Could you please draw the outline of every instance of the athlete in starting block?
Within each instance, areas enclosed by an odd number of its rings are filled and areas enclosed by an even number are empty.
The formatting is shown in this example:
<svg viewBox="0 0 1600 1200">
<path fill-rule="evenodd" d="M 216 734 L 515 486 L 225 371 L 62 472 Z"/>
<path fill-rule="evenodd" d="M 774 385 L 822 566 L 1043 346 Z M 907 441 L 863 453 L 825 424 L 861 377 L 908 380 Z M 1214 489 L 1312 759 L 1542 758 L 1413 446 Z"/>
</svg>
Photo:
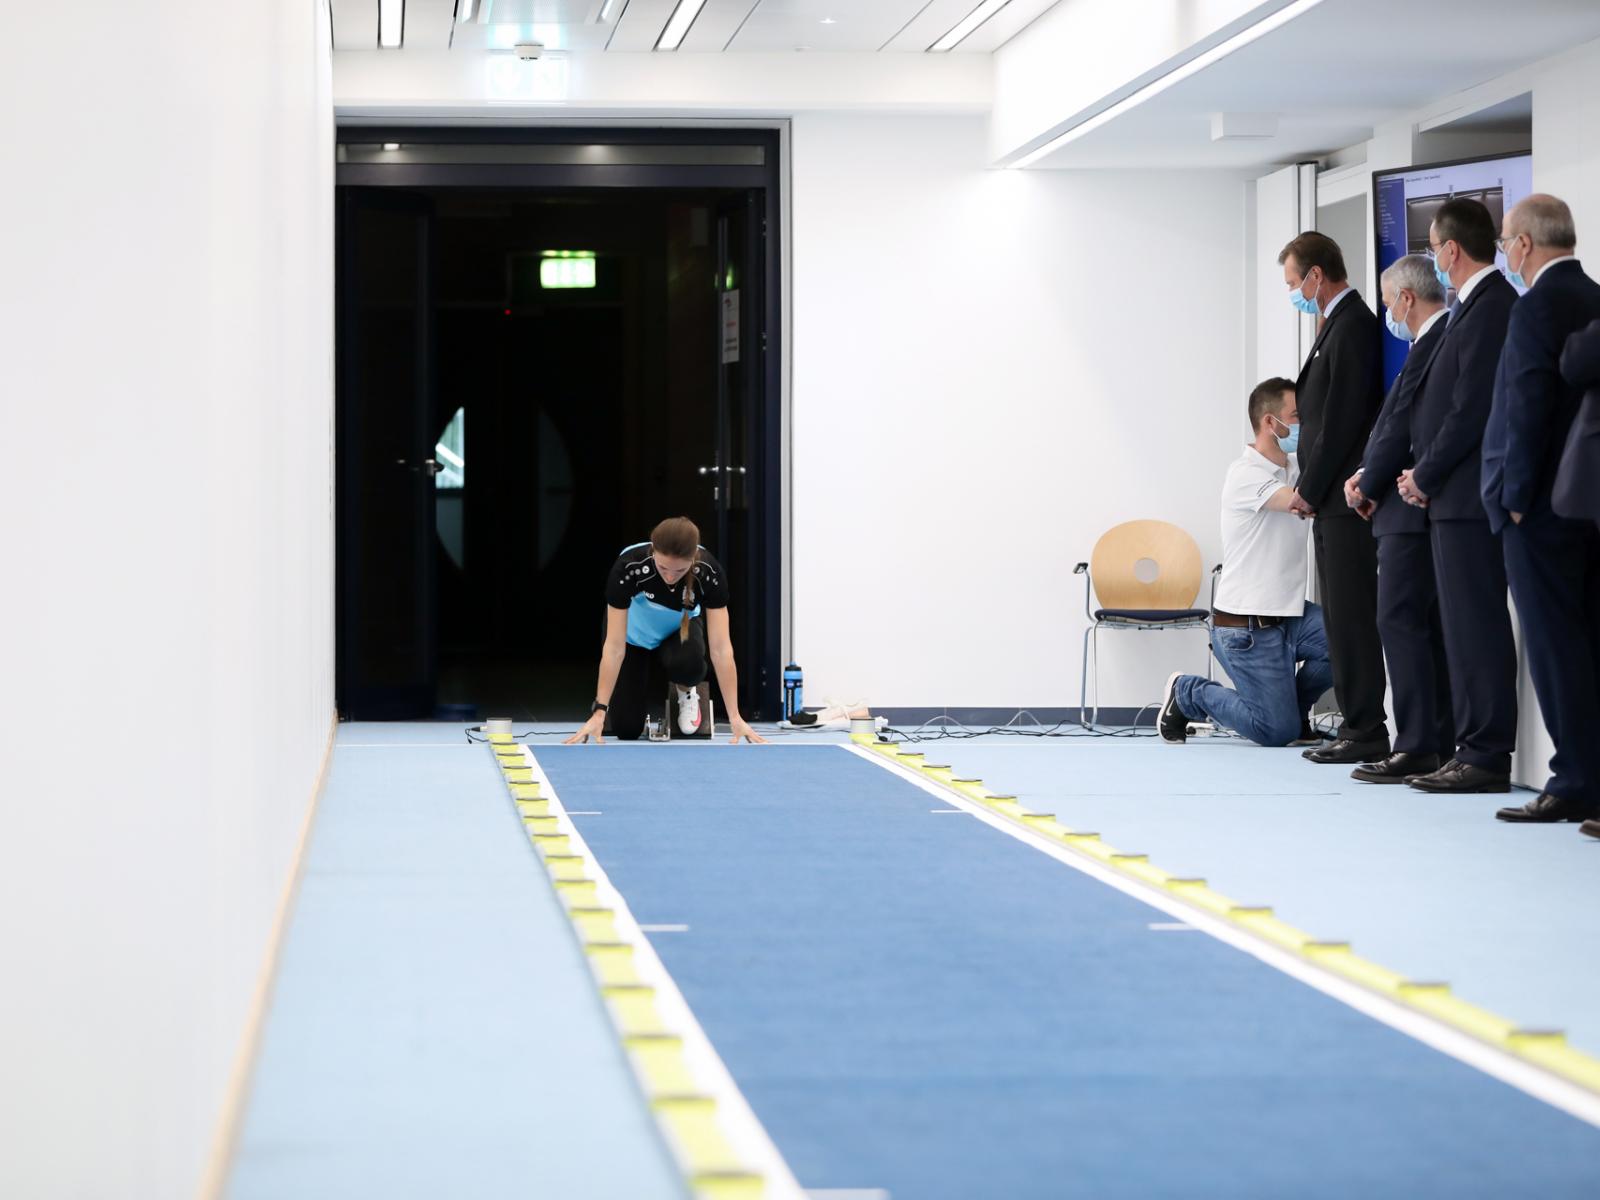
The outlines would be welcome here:
<svg viewBox="0 0 1600 1200">
<path fill-rule="evenodd" d="M 651 679 L 666 676 L 669 702 L 676 692 L 676 727 L 685 736 L 699 736 L 705 715 L 701 705 L 702 686 L 712 665 L 727 711 L 733 742 L 765 742 L 737 712 L 737 671 L 728 626 L 728 588 L 722 567 L 699 543 L 699 528 L 685 516 L 663 520 L 652 532 L 650 541 L 626 548 L 612 568 L 606 585 L 607 623 L 595 699 L 588 721 L 566 743 L 601 742 L 603 729 L 622 740 L 637 740 L 645 730 L 648 697 L 655 689 Z M 673 720 L 670 702 L 664 720 Z"/>
</svg>

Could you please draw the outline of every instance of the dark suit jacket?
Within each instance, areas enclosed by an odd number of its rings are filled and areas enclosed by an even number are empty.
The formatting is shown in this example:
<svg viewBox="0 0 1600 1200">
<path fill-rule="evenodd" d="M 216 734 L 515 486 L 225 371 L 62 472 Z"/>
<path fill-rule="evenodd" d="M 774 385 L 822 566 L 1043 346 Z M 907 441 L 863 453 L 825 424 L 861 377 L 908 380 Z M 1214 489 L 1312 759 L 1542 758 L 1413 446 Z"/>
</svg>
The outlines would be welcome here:
<svg viewBox="0 0 1600 1200">
<path fill-rule="evenodd" d="M 1586 519 L 1600 523 L 1600 320 L 1569 337 L 1560 360 L 1561 374 L 1569 384 L 1587 389 L 1582 405 L 1569 434 L 1554 487 L 1553 506 L 1557 514 L 1574 519 Z"/>
<path fill-rule="evenodd" d="M 1561 378 L 1560 358 L 1568 337 L 1600 316 L 1600 285 L 1588 277 L 1576 260 L 1553 264 L 1540 273 L 1532 288 L 1513 305 L 1497 376 L 1493 402 L 1483 441 L 1482 497 L 1492 528 L 1498 532 L 1509 521 L 1509 512 L 1538 515 L 1550 512 L 1551 495 L 1569 433 L 1581 403 L 1584 389 Z"/>
<path fill-rule="evenodd" d="M 1416 456 L 1414 480 L 1429 500 L 1429 520 L 1487 519 L 1481 495 L 1481 446 L 1494 395 L 1496 372 L 1516 291 L 1499 271 L 1491 271 L 1461 304 L 1429 366 L 1413 402 L 1411 422 L 1412 447 Z"/>
<path fill-rule="evenodd" d="M 1353 288 L 1337 305 L 1324 324 L 1296 381 L 1300 434 L 1298 491 L 1319 517 L 1357 517 L 1342 498 L 1343 483 L 1355 471 L 1383 399 L 1378 320 Z"/>
<path fill-rule="evenodd" d="M 1364 495 L 1378 503 L 1372 521 L 1374 536 L 1384 536 L 1391 533 L 1425 533 L 1427 529 L 1426 511 L 1407 503 L 1395 493 L 1395 480 L 1403 470 L 1413 465 L 1410 427 L 1411 411 L 1418 386 L 1426 376 L 1427 368 L 1444 338 L 1446 322 L 1442 313 L 1421 339 L 1414 343 L 1384 402 L 1362 456 L 1362 474 L 1359 485 Z"/>
</svg>

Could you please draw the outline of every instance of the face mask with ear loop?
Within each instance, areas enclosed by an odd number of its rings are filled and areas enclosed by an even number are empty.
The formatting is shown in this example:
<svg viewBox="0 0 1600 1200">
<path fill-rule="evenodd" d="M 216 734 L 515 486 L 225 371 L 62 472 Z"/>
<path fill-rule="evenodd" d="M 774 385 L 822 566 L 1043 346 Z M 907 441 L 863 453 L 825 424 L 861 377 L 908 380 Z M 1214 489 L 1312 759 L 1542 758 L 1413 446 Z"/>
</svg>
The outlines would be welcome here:
<svg viewBox="0 0 1600 1200">
<path fill-rule="evenodd" d="M 1397 320 L 1391 310 L 1385 312 L 1385 325 L 1391 335 L 1402 342 L 1410 342 L 1414 340 L 1414 334 L 1403 319 Z"/>
<path fill-rule="evenodd" d="M 1303 277 L 1301 286 L 1290 288 L 1289 298 L 1294 308 L 1304 314 L 1309 315 L 1319 315 L 1321 310 L 1315 299 L 1306 297 L 1303 291 L 1307 277 Z"/>
<path fill-rule="evenodd" d="M 1523 276 L 1520 270 L 1512 270 L 1510 264 L 1510 243 L 1508 243 L 1505 251 L 1506 259 L 1506 266 L 1505 275 L 1508 281 L 1520 292 L 1526 292 L 1530 286 Z M 1526 253 L 1522 265 L 1526 266 L 1528 257 Z M 1520 236 L 1510 240 L 1514 242 L 1520 240 Z"/>
<path fill-rule="evenodd" d="M 1289 432 L 1283 436 L 1275 436 L 1281 450 L 1288 455 L 1295 455 L 1298 449 L 1300 426 L 1297 424 L 1291 425 L 1272 415 L 1271 419 L 1276 425 L 1280 425 Z"/>
</svg>

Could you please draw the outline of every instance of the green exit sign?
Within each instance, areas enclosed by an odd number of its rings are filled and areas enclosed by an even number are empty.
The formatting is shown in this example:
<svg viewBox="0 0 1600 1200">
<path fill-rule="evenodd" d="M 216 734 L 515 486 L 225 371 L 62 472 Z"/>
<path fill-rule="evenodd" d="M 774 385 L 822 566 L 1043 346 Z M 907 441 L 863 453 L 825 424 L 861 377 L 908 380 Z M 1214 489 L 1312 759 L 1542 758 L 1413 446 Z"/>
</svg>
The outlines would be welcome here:
<svg viewBox="0 0 1600 1200">
<path fill-rule="evenodd" d="M 540 286 L 545 289 L 591 289 L 596 287 L 596 261 L 592 252 L 572 251 L 546 251 L 540 260 Z"/>
</svg>

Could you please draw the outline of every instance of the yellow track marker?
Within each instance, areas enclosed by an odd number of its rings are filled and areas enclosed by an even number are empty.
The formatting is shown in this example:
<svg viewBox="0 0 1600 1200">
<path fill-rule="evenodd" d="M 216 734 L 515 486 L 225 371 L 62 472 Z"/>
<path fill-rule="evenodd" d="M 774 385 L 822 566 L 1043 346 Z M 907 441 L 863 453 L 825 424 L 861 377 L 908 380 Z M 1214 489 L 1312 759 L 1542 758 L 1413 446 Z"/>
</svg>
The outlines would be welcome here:
<svg viewBox="0 0 1600 1200">
<path fill-rule="evenodd" d="M 1104 843 L 1098 833 L 1070 830 L 1051 814 L 1031 811 L 1012 795 L 990 792 L 979 779 L 955 779 L 950 767 L 926 763 L 925 754 L 888 744 L 861 744 L 888 760 L 1002 816 L 1017 825 L 1101 863 L 1123 875 L 1220 918 L 1270 944 L 1289 951 L 1331 973 L 1388 998 L 1591 1091 L 1600 1094 L 1600 1059 L 1571 1048 L 1561 1031 L 1526 1030 L 1496 1014 L 1454 996 L 1447 984 L 1413 980 L 1356 955 L 1348 942 L 1319 940 L 1279 919 L 1270 907 L 1242 904 L 1211 889 L 1205 879 L 1173 876 L 1150 863 L 1147 855 L 1126 853 Z"/>
<path fill-rule="evenodd" d="M 570 907 L 591 907 L 596 901 L 597 886 L 594 880 L 584 877 L 566 879 L 555 878 L 554 883 L 558 896 Z"/>
<path fill-rule="evenodd" d="M 662 1017 L 655 986 L 642 982 L 636 962 L 636 946 L 622 935 L 616 910 L 598 902 L 599 883 L 591 877 L 580 839 L 563 827 L 563 814 L 552 798 L 541 795 L 540 783 L 521 748 L 494 747 L 528 838 L 542 859 L 596 977 L 598 989 L 693 1196 L 701 1200 L 761 1200 L 767 1190 L 764 1175 L 749 1169 L 728 1137 L 714 1099 L 699 1092 L 681 1037 L 669 1030 Z M 629 934 L 637 937 L 630 917 Z"/>
</svg>

